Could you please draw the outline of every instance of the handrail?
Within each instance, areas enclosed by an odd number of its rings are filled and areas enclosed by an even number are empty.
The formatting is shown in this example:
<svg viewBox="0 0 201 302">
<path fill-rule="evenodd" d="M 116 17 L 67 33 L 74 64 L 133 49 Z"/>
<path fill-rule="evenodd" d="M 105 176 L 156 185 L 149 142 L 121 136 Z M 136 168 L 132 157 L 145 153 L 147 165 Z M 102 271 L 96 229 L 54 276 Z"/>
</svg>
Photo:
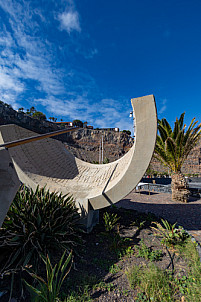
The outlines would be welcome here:
<svg viewBox="0 0 201 302">
<path fill-rule="evenodd" d="M 9 142 L 5 143 L 0 145 L 0 149 L 2 147 L 6 148 L 10 148 L 21 145 L 31 142 L 40 140 L 46 138 L 62 134 L 73 131 L 81 129 L 82 128 L 76 127 L 72 128 L 70 128 L 56 131 L 31 137 L 22 139 Z"/>
</svg>

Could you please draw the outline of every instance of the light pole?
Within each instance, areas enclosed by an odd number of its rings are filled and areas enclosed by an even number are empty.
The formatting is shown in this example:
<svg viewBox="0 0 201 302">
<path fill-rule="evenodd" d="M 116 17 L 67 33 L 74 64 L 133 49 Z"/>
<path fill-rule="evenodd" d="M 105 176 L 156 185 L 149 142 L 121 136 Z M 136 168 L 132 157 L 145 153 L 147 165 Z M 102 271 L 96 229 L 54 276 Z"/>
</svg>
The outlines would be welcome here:
<svg viewBox="0 0 201 302">
<path fill-rule="evenodd" d="M 102 138 L 100 140 L 99 155 L 99 164 L 103 164 L 103 135 L 102 133 Z"/>
<path fill-rule="evenodd" d="M 132 110 L 129 115 L 130 118 L 133 118 L 133 132 L 134 130 L 133 135 L 135 139 L 135 120 L 134 113 Z"/>
</svg>

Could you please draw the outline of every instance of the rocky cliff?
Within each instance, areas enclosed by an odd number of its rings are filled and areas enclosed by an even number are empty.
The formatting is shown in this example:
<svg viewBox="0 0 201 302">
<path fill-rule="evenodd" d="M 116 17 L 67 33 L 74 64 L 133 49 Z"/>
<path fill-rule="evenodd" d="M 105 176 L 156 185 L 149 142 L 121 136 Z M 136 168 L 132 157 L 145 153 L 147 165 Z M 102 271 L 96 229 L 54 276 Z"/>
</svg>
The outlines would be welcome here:
<svg viewBox="0 0 201 302">
<path fill-rule="evenodd" d="M 90 162 L 99 162 L 99 155 L 101 142 L 103 136 L 103 159 L 107 159 L 111 162 L 119 158 L 127 152 L 132 146 L 134 140 L 130 136 L 125 133 L 121 132 L 108 131 L 98 130 L 90 130 L 86 129 L 84 130 L 79 130 L 69 134 L 68 137 L 69 138 L 67 143 L 65 143 L 67 149 L 71 152 L 77 157 L 83 160 Z"/>
<path fill-rule="evenodd" d="M 100 143 L 103 136 L 103 158 L 109 160 L 109 162 L 113 161 L 119 158 L 127 152 L 133 144 L 133 140 L 130 136 L 125 133 L 121 132 L 110 131 L 96 130 L 83 129 L 64 134 L 54 137 L 54 138 L 62 141 L 65 145 L 67 149 L 71 152 L 77 157 L 85 161 L 92 162 L 99 162 L 99 157 Z M 4 103 L 0 103 L 0 125 L 12 124 L 16 124 L 37 133 L 45 133 L 60 130 L 61 126 L 49 121 L 45 120 L 39 120 L 30 116 L 25 113 L 16 111 L 10 106 Z"/>
</svg>

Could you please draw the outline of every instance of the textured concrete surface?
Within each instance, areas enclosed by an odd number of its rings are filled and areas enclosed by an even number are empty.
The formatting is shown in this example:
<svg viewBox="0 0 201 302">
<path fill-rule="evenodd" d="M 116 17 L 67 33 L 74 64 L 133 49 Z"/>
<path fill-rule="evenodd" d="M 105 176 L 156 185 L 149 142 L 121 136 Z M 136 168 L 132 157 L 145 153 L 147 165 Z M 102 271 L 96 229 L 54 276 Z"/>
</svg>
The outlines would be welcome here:
<svg viewBox="0 0 201 302">
<path fill-rule="evenodd" d="M 12 201 L 20 185 L 20 182 L 16 172 L 11 158 L 8 151 L 4 148 L 0 148 L 0 228 L 9 208 Z"/>
<path fill-rule="evenodd" d="M 107 206 L 118 201 L 128 194 L 138 183 L 144 174 L 148 166 L 152 156 L 155 144 L 157 125 L 157 119 L 154 96 L 148 96 L 137 98 L 131 100 L 135 118 L 136 139 L 134 144 L 127 154 L 115 162 L 103 165 L 97 165 L 84 162 L 76 158 L 65 149 L 64 145 L 60 142 L 50 138 L 14 147 L 9 149 L 9 153 L 12 159 L 19 178 L 22 182 L 34 189 L 39 185 L 41 187 L 45 186 L 51 190 L 61 192 L 64 194 L 69 193 L 73 195 L 84 216 L 91 211 L 99 209 Z M 6 125 L 0 127 L 2 138 L 2 143 L 29 137 L 34 136 L 34 132 L 28 130 L 15 125 Z M 93 219 L 92 215 L 88 215 L 90 223 Z"/>
<path fill-rule="evenodd" d="M 162 217 L 173 223 L 177 222 L 178 224 L 182 226 L 201 244 L 201 199 L 191 197 L 188 203 L 173 202 L 171 199 L 171 194 L 165 193 L 152 193 L 149 196 L 147 191 L 141 192 L 141 194 L 137 193 L 133 191 L 122 200 L 115 205 L 129 209 L 133 209 L 138 211 L 147 213 L 149 212 L 153 213 L 158 216 Z"/>
</svg>

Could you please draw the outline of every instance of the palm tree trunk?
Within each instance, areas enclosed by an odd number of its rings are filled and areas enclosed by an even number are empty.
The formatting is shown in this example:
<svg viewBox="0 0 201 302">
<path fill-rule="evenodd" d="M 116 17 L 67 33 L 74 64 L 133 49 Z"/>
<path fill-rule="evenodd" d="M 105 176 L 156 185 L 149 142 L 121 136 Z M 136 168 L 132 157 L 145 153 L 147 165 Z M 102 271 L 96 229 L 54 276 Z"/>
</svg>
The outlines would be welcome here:
<svg viewBox="0 0 201 302">
<path fill-rule="evenodd" d="M 187 203 L 189 195 L 189 190 L 188 190 L 186 181 L 184 175 L 180 172 L 175 172 L 171 174 L 172 180 L 171 184 L 172 194 L 172 200 L 174 201 L 178 201 L 182 202 Z"/>
</svg>

